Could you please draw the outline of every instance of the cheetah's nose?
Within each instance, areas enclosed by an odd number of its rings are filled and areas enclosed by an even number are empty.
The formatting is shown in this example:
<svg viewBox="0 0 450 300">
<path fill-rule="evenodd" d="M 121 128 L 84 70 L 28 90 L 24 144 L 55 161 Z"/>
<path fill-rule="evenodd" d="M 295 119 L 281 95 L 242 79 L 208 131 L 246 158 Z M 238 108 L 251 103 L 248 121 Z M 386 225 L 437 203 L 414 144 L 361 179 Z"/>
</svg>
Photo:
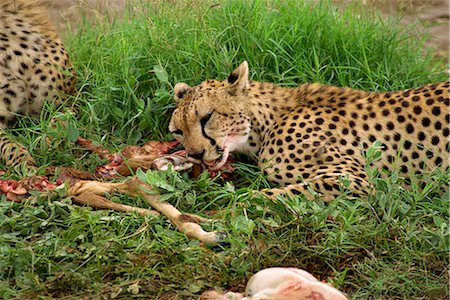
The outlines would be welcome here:
<svg viewBox="0 0 450 300">
<path fill-rule="evenodd" d="M 205 150 L 204 150 L 200 152 L 188 152 L 188 155 L 193 158 L 195 159 L 202 160 L 204 156 Z"/>
</svg>

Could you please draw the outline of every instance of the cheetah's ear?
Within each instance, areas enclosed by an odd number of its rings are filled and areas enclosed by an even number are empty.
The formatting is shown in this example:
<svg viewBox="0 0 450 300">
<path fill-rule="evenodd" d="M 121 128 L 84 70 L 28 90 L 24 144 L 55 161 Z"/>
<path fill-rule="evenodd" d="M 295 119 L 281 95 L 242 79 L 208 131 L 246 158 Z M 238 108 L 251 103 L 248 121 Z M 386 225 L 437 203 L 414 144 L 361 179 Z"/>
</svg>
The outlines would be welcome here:
<svg viewBox="0 0 450 300">
<path fill-rule="evenodd" d="M 249 80 L 248 78 L 249 74 L 249 70 L 247 61 L 243 61 L 229 76 L 227 80 L 231 85 L 230 87 L 233 91 L 233 93 L 237 93 L 247 89 L 249 88 Z"/>
<path fill-rule="evenodd" d="M 191 87 L 188 85 L 184 83 L 177 83 L 174 88 L 174 98 L 176 102 L 179 102 L 185 96 L 187 92 Z"/>
</svg>

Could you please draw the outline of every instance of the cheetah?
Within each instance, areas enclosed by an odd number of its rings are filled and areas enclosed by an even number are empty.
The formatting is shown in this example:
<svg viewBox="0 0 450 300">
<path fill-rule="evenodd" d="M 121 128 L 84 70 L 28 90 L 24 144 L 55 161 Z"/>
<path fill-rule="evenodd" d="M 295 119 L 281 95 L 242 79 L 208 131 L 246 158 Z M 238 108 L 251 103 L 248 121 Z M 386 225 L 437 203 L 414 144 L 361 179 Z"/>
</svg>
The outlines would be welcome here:
<svg viewBox="0 0 450 300">
<path fill-rule="evenodd" d="M 74 71 L 66 49 L 48 19 L 47 14 L 43 11 L 40 3 L 32 0 L 0 0 L 0 153 L 7 166 L 14 167 L 21 164 L 35 165 L 34 161 L 25 147 L 12 141 L 6 136 L 4 129 L 9 126 L 16 117 L 26 115 L 30 116 L 40 114 L 44 101 L 48 101 L 57 105 L 61 104 L 66 95 L 73 94 L 75 90 L 76 80 Z"/>
<path fill-rule="evenodd" d="M 436 168 L 448 169 L 449 137 L 449 81 L 397 92 L 367 92 L 344 87 L 327 86 L 316 83 L 303 84 L 295 88 L 282 87 L 271 83 L 250 81 L 248 63 L 244 61 L 226 80 L 207 80 L 193 87 L 181 82 L 174 86 L 174 97 L 177 103 L 169 124 L 169 130 L 187 150 L 191 160 L 220 168 L 231 152 L 240 152 L 256 156 L 260 167 L 269 181 L 279 186 L 261 191 L 270 197 L 275 197 L 280 194 L 302 194 L 309 200 L 320 194 L 325 201 L 336 198 L 341 192 L 344 179 L 349 192 L 356 197 L 367 195 L 370 187 L 363 153 L 377 140 L 381 143 L 384 155 L 372 166 L 398 172 L 403 176 L 420 172 L 429 172 Z"/>
</svg>

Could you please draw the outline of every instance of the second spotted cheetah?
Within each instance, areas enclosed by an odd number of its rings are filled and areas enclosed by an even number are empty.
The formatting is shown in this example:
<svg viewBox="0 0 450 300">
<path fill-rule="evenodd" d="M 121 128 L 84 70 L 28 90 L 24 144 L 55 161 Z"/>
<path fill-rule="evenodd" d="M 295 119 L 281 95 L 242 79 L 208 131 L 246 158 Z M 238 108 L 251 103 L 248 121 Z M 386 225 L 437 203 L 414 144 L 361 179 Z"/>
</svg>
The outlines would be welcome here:
<svg viewBox="0 0 450 300">
<path fill-rule="evenodd" d="M 34 115 L 39 114 L 45 100 L 59 105 L 66 95 L 74 93 L 76 80 L 68 54 L 58 35 L 50 23 L 47 15 L 42 9 L 41 3 L 33 0 L 0 0 L 0 130 L 6 127 L 17 115 Z M 10 140 L 2 131 L 0 135 L 0 150 L 1 158 L 5 160 L 7 165 L 11 167 L 24 163 L 30 165 L 34 163 L 26 148 Z"/>
</svg>

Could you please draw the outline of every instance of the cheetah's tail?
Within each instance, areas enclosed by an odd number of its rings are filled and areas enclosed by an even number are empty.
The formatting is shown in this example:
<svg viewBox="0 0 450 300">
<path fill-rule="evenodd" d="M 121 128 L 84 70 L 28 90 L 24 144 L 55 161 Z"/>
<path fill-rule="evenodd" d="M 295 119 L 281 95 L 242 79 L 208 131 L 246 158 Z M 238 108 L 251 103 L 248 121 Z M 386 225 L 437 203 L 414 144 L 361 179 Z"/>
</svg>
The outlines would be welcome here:
<svg viewBox="0 0 450 300">
<path fill-rule="evenodd" d="M 12 140 L 6 133 L 3 129 L 0 129 L 0 157 L 5 163 L 8 168 L 13 169 L 19 166 L 24 166 L 28 168 L 32 168 L 36 166 L 36 162 L 35 161 L 27 149 L 22 145 Z"/>
</svg>

